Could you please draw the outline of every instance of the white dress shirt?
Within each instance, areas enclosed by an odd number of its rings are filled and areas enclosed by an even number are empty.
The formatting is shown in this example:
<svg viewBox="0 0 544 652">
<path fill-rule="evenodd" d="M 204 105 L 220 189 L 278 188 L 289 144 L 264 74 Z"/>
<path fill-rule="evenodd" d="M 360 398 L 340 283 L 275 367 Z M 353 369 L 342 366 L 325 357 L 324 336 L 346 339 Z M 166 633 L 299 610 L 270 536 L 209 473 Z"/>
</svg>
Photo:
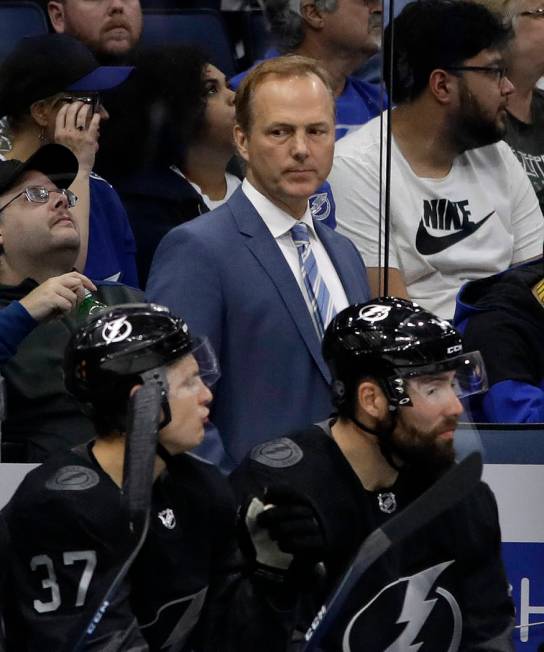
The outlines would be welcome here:
<svg viewBox="0 0 544 652">
<path fill-rule="evenodd" d="M 319 272 L 325 283 L 332 299 L 337 313 L 349 305 L 343 286 L 334 266 L 325 248 L 316 234 L 309 206 L 307 206 L 305 214 L 299 221 L 277 206 L 255 188 L 248 180 L 244 179 L 242 189 L 244 193 L 261 217 L 277 243 L 298 284 L 308 308 L 309 314 L 313 314 L 310 300 L 305 287 L 300 266 L 297 248 L 291 236 L 290 230 L 296 223 L 304 223 L 307 227 L 310 245 L 315 258 Z"/>
</svg>

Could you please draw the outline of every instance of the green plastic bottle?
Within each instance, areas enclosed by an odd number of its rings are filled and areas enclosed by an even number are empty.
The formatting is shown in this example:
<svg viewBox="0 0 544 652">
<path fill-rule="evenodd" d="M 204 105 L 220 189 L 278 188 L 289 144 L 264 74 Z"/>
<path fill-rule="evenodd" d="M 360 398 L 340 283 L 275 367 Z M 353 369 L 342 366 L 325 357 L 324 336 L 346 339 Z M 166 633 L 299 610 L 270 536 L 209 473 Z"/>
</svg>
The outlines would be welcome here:
<svg viewBox="0 0 544 652">
<path fill-rule="evenodd" d="M 85 290 L 84 296 L 77 309 L 78 316 L 83 319 L 94 316 L 108 307 L 107 305 L 99 301 L 91 291 Z"/>
</svg>

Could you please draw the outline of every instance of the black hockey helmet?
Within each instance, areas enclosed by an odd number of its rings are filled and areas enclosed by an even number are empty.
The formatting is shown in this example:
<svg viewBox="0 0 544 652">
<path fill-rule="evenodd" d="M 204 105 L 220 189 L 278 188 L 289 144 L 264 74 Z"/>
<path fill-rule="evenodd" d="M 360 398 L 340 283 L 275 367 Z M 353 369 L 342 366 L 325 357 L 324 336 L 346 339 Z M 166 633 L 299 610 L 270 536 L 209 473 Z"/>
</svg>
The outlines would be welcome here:
<svg viewBox="0 0 544 652">
<path fill-rule="evenodd" d="M 464 355 L 461 336 L 449 322 L 440 318 L 409 300 L 392 297 L 385 297 L 350 306 L 338 314 L 328 326 L 323 341 L 323 355 L 331 371 L 333 379 L 333 400 L 338 407 L 353 395 L 360 380 L 366 376 L 375 378 L 380 383 L 388 398 L 392 409 L 400 405 L 410 405 L 411 400 L 407 391 L 406 378 L 435 374 L 449 370 L 456 370 L 456 390 L 459 398 L 487 389 L 484 364 L 478 351 Z"/>
<path fill-rule="evenodd" d="M 218 364 L 213 350 L 206 339 L 192 337 L 185 322 L 171 313 L 168 308 L 159 304 L 141 304 L 118 305 L 101 312 L 80 326 L 70 339 L 65 352 L 65 383 L 68 390 L 81 401 L 95 405 L 109 403 L 129 386 L 141 381 L 141 375 L 148 371 L 162 367 L 189 353 L 193 354 L 199 365 L 200 376 L 206 384 L 211 385 L 219 376 Z M 167 401 L 167 387 L 163 393 L 163 399 Z"/>
</svg>

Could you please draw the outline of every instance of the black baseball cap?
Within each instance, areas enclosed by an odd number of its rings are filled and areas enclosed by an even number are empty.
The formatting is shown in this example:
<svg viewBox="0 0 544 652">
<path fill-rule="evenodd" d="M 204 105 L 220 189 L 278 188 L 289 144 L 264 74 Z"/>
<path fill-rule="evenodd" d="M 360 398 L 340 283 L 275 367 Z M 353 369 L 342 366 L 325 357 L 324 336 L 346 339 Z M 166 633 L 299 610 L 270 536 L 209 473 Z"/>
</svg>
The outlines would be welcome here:
<svg viewBox="0 0 544 652">
<path fill-rule="evenodd" d="M 78 160 L 69 148 L 59 144 L 47 144 L 40 148 L 24 162 L 15 160 L 0 161 L 0 195 L 14 186 L 22 175 L 29 170 L 42 172 L 46 176 L 60 188 L 68 188 L 78 173 Z"/>
<path fill-rule="evenodd" d="M 113 88 L 125 81 L 134 68 L 127 66 L 101 66 L 87 47 L 77 39 L 66 34 L 46 34 L 21 39 L 15 48 L 2 63 L 0 67 L 0 116 L 15 115 L 27 110 L 33 103 L 61 92 L 98 92 Z"/>
</svg>

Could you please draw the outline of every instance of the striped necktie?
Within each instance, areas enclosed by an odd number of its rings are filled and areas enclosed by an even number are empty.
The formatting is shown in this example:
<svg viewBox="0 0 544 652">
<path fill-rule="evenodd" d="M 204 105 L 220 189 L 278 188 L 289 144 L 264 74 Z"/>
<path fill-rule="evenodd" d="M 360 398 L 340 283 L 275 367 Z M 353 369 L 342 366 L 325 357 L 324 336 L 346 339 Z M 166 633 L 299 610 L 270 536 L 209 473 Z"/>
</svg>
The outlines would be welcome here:
<svg viewBox="0 0 544 652">
<path fill-rule="evenodd" d="M 323 338 L 325 329 L 331 319 L 335 316 L 336 312 L 333 302 L 327 287 L 319 272 L 315 258 L 310 245 L 307 226 L 303 223 L 299 223 L 291 228 L 291 236 L 297 249 L 300 267 L 304 283 L 310 302 L 312 310 L 311 315 L 315 325 L 319 337 Z"/>
</svg>

